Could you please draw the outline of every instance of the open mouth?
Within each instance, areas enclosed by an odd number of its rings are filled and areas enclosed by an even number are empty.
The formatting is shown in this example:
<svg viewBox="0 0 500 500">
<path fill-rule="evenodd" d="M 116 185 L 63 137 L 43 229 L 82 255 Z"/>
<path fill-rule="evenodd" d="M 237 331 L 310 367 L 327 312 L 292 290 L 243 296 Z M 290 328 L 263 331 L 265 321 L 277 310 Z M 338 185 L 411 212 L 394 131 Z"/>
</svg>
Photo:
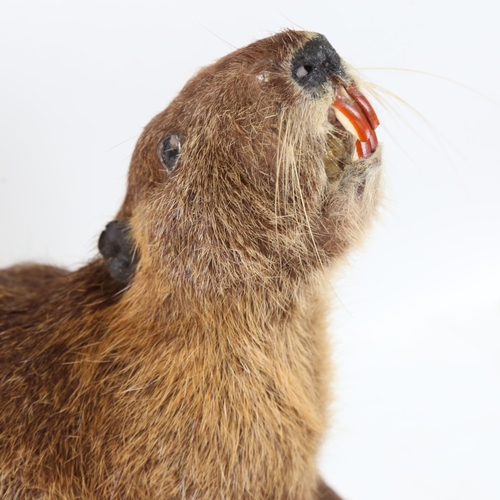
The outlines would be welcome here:
<svg viewBox="0 0 500 500">
<path fill-rule="evenodd" d="M 345 133 L 345 131 L 351 134 L 355 140 L 355 147 L 353 153 L 353 160 L 364 159 L 369 157 L 376 149 L 378 144 L 378 140 L 375 131 L 379 124 L 378 118 L 373 108 L 367 99 L 358 88 L 353 85 L 346 87 L 337 84 L 337 95 L 329 110 L 328 117 L 330 124 Z"/>
</svg>

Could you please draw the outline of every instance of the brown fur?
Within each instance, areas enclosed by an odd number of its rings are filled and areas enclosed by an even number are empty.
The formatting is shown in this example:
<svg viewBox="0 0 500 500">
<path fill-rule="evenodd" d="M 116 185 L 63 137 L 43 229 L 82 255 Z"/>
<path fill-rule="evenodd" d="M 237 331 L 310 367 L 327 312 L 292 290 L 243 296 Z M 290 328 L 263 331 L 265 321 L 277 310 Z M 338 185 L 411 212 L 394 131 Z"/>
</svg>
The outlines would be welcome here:
<svg viewBox="0 0 500 500">
<path fill-rule="evenodd" d="M 329 134 L 325 119 L 334 96 L 333 86 L 318 97 L 307 96 L 290 77 L 290 58 L 315 34 L 288 31 L 249 45 L 197 73 L 166 110 L 152 120 L 139 140 L 131 163 L 127 195 L 117 218 L 129 221 L 138 259 L 135 275 L 126 288 L 111 278 L 101 257 L 75 272 L 33 265 L 13 267 L 0 273 L 0 497 L 6 499 L 255 499 L 302 500 L 337 498 L 318 478 L 315 460 L 327 419 L 329 369 L 326 335 L 327 280 L 351 247 L 362 239 L 379 199 L 379 150 L 366 161 L 349 162 L 344 143 Z M 164 135 L 178 131 L 185 140 L 177 167 L 169 174 L 159 160 L 158 147 Z"/>
</svg>

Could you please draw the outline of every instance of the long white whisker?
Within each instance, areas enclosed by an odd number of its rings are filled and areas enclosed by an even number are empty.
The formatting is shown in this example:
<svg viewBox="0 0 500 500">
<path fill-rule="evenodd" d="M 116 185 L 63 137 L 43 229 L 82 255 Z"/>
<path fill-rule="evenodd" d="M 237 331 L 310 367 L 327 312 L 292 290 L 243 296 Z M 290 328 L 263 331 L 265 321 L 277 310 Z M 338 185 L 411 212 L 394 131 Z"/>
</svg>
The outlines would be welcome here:
<svg viewBox="0 0 500 500">
<path fill-rule="evenodd" d="M 388 67 L 368 67 L 364 68 L 358 68 L 359 71 L 372 70 L 380 70 L 399 71 L 420 74 L 443 80 L 454 84 L 478 95 L 484 98 L 497 106 L 500 106 L 500 103 L 482 92 L 472 87 L 445 76 L 425 71 L 406 68 Z"/>
<path fill-rule="evenodd" d="M 451 147 L 463 161 L 467 163 L 466 157 L 454 143 L 416 108 L 405 100 L 395 93 L 375 83 L 369 82 L 365 88 L 370 93 L 384 106 L 389 106 L 392 110 L 414 134 L 436 151 L 445 155 L 448 161 L 453 165 L 455 165 L 449 153 L 449 147 Z M 408 108 L 433 132 L 440 147 L 438 147 L 430 142 L 412 126 L 408 124 L 394 106 L 390 105 L 380 94 L 381 91 Z"/>
</svg>

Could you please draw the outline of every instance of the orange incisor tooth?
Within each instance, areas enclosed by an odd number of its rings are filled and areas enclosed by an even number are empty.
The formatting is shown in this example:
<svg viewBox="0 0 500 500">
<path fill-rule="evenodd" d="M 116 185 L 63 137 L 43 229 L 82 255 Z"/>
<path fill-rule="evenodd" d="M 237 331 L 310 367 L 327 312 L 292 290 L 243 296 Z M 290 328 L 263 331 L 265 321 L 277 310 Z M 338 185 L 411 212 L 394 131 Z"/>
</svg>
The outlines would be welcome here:
<svg viewBox="0 0 500 500">
<path fill-rule="evenodd" d="M 357 87 L 351 84 L 346 90 L 350 97 L 356 102 L 363 112 L 368 121 L 373 129 L 377 128 L 380 123 L 377 115 L 374 109 L 368 100 Z"/>
<path fill-rule="evenodd" d="M 372 131 L 371 127 L 363 113 L 355 104 L 344 97 L 338 94 L 333 104 L 334 109 L 346 119 L 355 131 L 356 135 L 361 142 L 365 142 L 368 141 Z M 339 117 L 338 117 L 339 121 L 344 121 Z M 343 123 L 344 127 L 345 123 Z"/>
<path fill-rule="evenodd" d="M 371 146 L 371 150 L 373 153 L 376 149 L 378 145 L 378 138 L 376 134 L 375 130 L 372 130 L 371 134 L 369 138 L 370 148 Z"/>
<path fill-rule="evenodd" d="M 365 142 L 361 142 L 360 140 L 356 141 L 356 151 L 358 155 L 359 158 L 366 158 L 371 155 L 372 151 L 369 141 Z"/>
</svg>

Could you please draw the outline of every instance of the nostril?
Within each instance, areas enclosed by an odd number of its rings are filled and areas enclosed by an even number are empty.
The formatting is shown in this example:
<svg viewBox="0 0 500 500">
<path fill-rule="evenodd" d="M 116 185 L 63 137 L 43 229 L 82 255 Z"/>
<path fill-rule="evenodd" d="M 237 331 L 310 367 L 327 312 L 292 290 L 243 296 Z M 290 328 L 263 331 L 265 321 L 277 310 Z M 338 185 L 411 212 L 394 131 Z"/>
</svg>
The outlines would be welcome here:
<svg viewBox="0 0 500 500">
<path fill-rule="evenodd" d="M 298 79 L 302 79 L 303 78 L 313 71 L 313 66 L 308 64 L 302 64 L 296 69 L 295 74 Z"/>
</svg>

